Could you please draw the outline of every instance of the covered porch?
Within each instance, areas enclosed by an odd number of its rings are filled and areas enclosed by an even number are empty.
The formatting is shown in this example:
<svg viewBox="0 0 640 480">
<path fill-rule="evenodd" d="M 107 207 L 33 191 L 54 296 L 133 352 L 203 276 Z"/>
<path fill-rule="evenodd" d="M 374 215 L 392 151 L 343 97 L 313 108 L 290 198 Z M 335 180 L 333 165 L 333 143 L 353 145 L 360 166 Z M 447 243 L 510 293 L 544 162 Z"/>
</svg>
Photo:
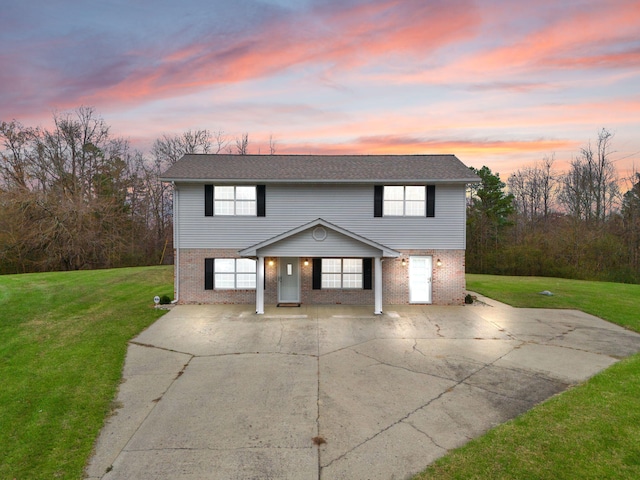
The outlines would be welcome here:
<svg viewBox="0 0 640 480">
<path fill-rule="evenodd" d="M 319 218 L 238 252 L 241 256 L 256 259 L 256 314 L 265 314 L 265 295 L 272 302 L 278 304 L 298 304 L 308 302 L 316 303 L 313 299 L 323 299 L 320 303 L 354 303 L 365 304 L 373 301 L 374 314 L 381 314 L 383 302 L 383 260 L 400 257 L 399 252 Z"/>
</svg>

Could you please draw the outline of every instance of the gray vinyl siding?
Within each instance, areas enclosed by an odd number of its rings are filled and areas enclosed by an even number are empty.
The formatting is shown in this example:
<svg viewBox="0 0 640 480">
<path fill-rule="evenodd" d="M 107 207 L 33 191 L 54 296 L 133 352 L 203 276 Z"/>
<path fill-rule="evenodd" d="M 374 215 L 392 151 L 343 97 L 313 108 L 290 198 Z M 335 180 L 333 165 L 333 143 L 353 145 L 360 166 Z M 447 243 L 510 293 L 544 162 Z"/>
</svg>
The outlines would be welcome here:
<svg viewBox="0 0 640 480">
<path fill-rule="evenodd" d="M 228 216 L 204 217 L 204 188 L 202 184 L 179 184 L 180 201 L 177 207 L 178 224 L 176 229 L 180 248 L 226 248 L 241 249 L 249 247 L 319 218 L 393 249 L 465 249 L 465 185 L 436 185 L 435 217 L 374 217 L 373 185 L 319 185 L 269 184 L 266 188 L 266 217 Z"/>
<path fill-rule="evenodd" d="M 380 256 L 381 250 L 365 244 L 359 241 L 334 231 L 330 231 L 325 228 L 327 234 L 325 240 L 319 241 L 314 239 L 312 233 L 315 227 L 309 229 L 294 235 L 288 238 L 267 246 L 258 250 L 258 256 L 295 256 L 330 257 L 335 257 L 339 251 L 339 257 L 353 257 L 358 258 Z"/>
</svg>

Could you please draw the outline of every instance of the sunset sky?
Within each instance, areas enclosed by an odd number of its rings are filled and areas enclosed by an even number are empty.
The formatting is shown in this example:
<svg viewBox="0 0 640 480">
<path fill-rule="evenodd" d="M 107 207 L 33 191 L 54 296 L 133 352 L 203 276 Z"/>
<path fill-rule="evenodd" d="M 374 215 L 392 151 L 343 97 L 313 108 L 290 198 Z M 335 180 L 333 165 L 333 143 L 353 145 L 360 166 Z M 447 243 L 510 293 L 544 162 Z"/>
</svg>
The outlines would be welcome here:
<svg viewBox="0 0 640 480">
<path fill-rule="evenodd" d="M 614 133 L 612 158 L 621 174 L 640 167 L 640 1 L 613 0 L 523 1 L 339 0 L 111 0 L 2 0 L 0 12 L 0 121 L 16 119 L 29 126 L 49 126 L 54 112 L 62 112 L 82 105 L 91 106 L 112 126 L 112 134 L 128 138 L 135 147 L 144 150 L 163 133 L 171 134 L 190 129 L 222 130 L 232 138 L 248 131 L 250 153 L 267 153 L 270 134 L 276 139 L 277 153 L 392 154 L 453 153 L 469 166 L 488 166 L 505 180 L 511 172 L 555 153 L 557 170 L 562 170 L 603 127 Z"/>
</svg>

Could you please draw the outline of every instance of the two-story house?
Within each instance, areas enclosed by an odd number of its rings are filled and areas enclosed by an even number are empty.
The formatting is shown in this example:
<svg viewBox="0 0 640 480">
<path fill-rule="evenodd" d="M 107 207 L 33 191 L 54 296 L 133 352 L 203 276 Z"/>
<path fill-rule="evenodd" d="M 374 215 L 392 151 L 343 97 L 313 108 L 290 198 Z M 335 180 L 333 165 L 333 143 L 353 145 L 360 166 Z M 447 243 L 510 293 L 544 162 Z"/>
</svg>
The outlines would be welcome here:
<svg viewBox="0 0 640 480">
<path fill-rule="evenodd" d="M 466 184 L 478 181 L 478 177 L 453 155 L 414 155 L 332 156 L 310 155 L 218 155 L 195 154 L 184 156 L 163 174 L 162 180 L 174 184 L 175 297 L 181 303 L 218 303 L 255 304 L 257 314 L 263 314 L 265 304 L 340 304 L 373 305 L 375 314 L 382 314 L 383 304 L 424 304 L 457 305 L 463 303 L 465 279 Z"/>
</svg>

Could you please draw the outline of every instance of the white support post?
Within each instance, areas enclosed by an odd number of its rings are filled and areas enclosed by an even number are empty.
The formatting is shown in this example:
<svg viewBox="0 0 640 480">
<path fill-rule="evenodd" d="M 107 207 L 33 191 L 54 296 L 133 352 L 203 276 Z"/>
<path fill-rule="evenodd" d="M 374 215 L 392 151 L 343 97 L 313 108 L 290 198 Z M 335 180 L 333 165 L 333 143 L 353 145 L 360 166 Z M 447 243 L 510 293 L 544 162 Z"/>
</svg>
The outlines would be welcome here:
<svg viewBox="0 0 640 480">
<path fill-rule="evenodd" d="M 383 313 L 382 312 L 382 261 L 381 257 L 375 257 L 374 280 L 374 285 L 375 305 L 374 314 L 378 315 Z"/>
<path fill-rule="evenodd" d="M 256 314 L 264 314 L 264 288 L 265 270 L 264 257 L 258 257 L 257 262 L 256 294 Z"/>
</svg>

